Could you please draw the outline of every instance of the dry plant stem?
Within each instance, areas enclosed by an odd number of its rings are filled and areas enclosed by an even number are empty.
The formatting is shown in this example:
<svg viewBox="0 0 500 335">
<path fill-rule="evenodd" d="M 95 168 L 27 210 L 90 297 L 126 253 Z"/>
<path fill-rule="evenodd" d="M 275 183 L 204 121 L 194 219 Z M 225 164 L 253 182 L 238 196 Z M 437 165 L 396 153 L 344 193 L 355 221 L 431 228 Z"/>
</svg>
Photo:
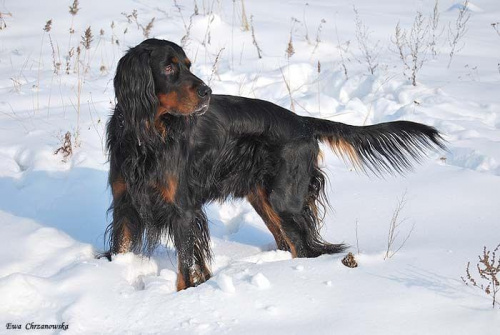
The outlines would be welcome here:
<svg viewBox="0 0 500 335">
<path fill-rule="evenodd" d="M 150 36 L 151 31 L 154 25 L 155 17 L 153 17 L 148 24 L 144 28 L 141 24 L 141 27 L 143 31 L 143 35 L 145 39 L 148 39 Z"/>
<path fill-rule="evenodd" d="M 95 45 L 94 49 L 92 53 L 90 53 L 89 67 L 90 67 L 90 64 L 94 63 L 93 59 L 94 60 L 96 56 L 98 51 L 101 50 L 101 53 L 100 72 L 103 73 L 106 71 L 106 66 L 104 65 L 103 58 L 103 50 L 105 54 L 105 48 L 100 48 L 101 44 L 102 40 L 103 42 L 104 31 L 103 29 L 100 29 L 99 38 L 95 44 Z"/>
<path fill-rule="evenodd" d="M 407 51 L 406 53 L 407 44 L 406 31 L 401 29 L 400 24 L 399 22 L 398 22 L 395 29 L 395 39 L 391 41 L 396 45 L 396 46 L 398 50 L 398 54 L 403 64 L 404 68 L 403 73 L 406 73 L 406 71 L 410 70 L 410 66 L 407 61 L 406 56 L 407 58 Z"/>
<path fill-rule="evenodd" d="M 306 9 L 309 5 L 307 2 L 304 6 L 303 13 L 303 20 L 305 31 L 305 38 L 309 45 L 311 42 L 309 38 L 308 29 L 306 21 Z"/>
<path fill-rule="evenodd" d="M 479 289 L 492 298 L 492 307 L 494 308 L 499 301 L 497 301 L 497 296 L 500 290 L 500 282 L 499 278 L 500 272 L 500 259 L 497 259 L 497 253 L 500 248 L 500 243 L 492 252 L 485 247 L 483 249 L 483 255 L 478 256 L 479 260 L 476 266 L 480 279 L 475 280 L 470 271 L 470 262 L 467 263 L 466 272 L 466 277 L 461 277 L 462 281 L 467 285 L 470 285 Z M 484 283 L 479 283 L 479 281 L 483 281 Z"/>
<path fill-rule="evenodd" d="M 430 42 L 428 41 L 429 29 L 429 24 L 426 23 L 422 13 L 417 12 L 412 26 L 409 32 L 401 28 L 399 21 L 396 26 L 394 39 L 391 39 L 392 43 L 396 45 L 398 54 L 403 64 L 403 74 L 411 82 L 413 86 L 417 86 L 417 76 L 424 63 L 427 61 L 427 52 Z"/>
<path fill-rule="evenodd" d="M 319 44 L 321 41 L 321 33 L 323 24 L 326 23 L 326 20 L 322 19 L 318 27 L 315 41 L 316 43 L 314 48 L 312 52 L 312 54 L 314 54 L 319 46 Z"/>
<path fill-rule="evenodd" d="M 0 12 L 0 30 L 3 30 L 7 28 L 7 25 L 5 19 L 3 18 L 8 16 L 10 17 L 13 15 L 9 12 Z"/>
<path fill-rule="evenodd" d="M 231 28 L 231 68 L 233 71 L 234 67 L 234 23 L 236 14 L 235 1 L 237 0 L 232 0 L 232 9 Z M 251 16 L 251 21 L 253 17 L 254 16 Z M 253 29 L 252 32 L 253 34 Z"/>
<path fill-rule="evenodd" d="M 77 114 L 77 127 L 75 133 L 75 145 L 78 146 L 79 144 L 80 121 L 80 116 L 81 98 L 82 84 L 81 69 L 80 62 L 81 50 L 80 45 L 77 49 L 76 63 L 77 83 L 77 104 L 76 108 Z"/>
<path fill-rule="evenodd" d="M 436 0 L 434 6 L 433 11 L 430 17 L 429 22 L 430 30 L 431 30 L 429 46 L 431 48 L 431 52 L 434 58 L 436 57 L 438 53 L 437 46 L 438 41 L 442 34 L 444 30 L 444 28 L 439 31 L 439 23 L 440 19 L 439 6 L 439 0 Z"/>
<path fill-rule="evenodd" d="M 212 71 L 210 77 L 208 81 L 208 86 L 210 86 L 211 82 L 215 73 L 216 75 L 218 70 L 218 65 L 221 55 L 225 48 L 221 48 L 218 53 L 216 57 L 212 67 Z"/>
<path fill-rule="evenodd" d="M 98 124 L 102 126 L 102 123 L 100 117 L 98 117 L 97 122 L 95 122 L 93 116 L 92 111 L 92 107 L 97 114 L 96 108 L 92 97 L 92 95 L 90 95 L 90 101 L 88 102 L 89 114 L 91 119 L 92 125 L 98 136 L 100 140 L 101 146 L 101 148 L 103 155 L 106 155 L 106 151 L 104 138 L 103 135 L 104 129 L 99 130 Z"/>
<path fill-rule="evenodd" d="M 414 229 L 414 224 L 407 235 L 397 248 L 395 250 L 395 243 L 400 233 L 400 228 L 403 223 L 406 222 L 406 218 L 400 219 L 401 212 L 406 204 L 406 190 L 398 201 L 396 208 L 393 213 L 389 227 L 388 234 L 387 243 L 387 247 L 386 252 L 384 256 L 384 260 L 393 257 L 405 244 L 409 238 Z"/>
<path fill-rule="evenodd" d="M 185 48 L 187 46 L 190 35 L 191 30 L 193 22 L 193 16 L 197 15 L 195 14 L 194 14 L 190 16 L 189 24 L 187 28 L 186 33 L 182 38 L 181 40 L 181 44 L 182 48 Z"/>
<path fill-rule="evenodd" d="M 340 41 L 339 35 L 338 32 L 337 24 L 335 22 L 335 30 L 337 41 L 337 46 L 341 60 L 341 64 L 345 77 L 346 81 L 347 80 L 349 79 L 344 54 L 344 50 Z M 349 42 L 347 42 L 347 47 L 345 51 L 346 53 L 349 46 Z"/>
<path fill-rule="evenodd" d="M 69 29 L 70 34 L 68 44 L 68 50 L 72 49 L 71 44 L 71 40 L 74 33 L 74 18 L 77 14 L 80 8 L 77 6 L 79 6 L 79 2 L 78 0 L 74 0 L 72 5 L 70 6 L 69 7 L 69 12 L 71 15 L 72 16 L 71 20 L 70 31 Z"/>
<path fill-rule="evenodd" d="M 44 31 L 42 37 L 39 56 L 38 65 L 37 77 L 36 92 L 36 106 L 35 111 L 39 111 L 39 98 L 40 82 L 41 74 L 42 60 L 42 56 L 44 41 L 45 35 L 51 30 L 52 20 L 53 19 L 49 19 L 46 23 L 43 29 Z"/>
<path fill-rule="evenodd" d="M 292 16 L 292 23 L 290 31 L 290 35 L 289 40 L 286 51 L 287 58 L 288 60 L 292 57 L 295 52 L 293 44 L 293 36 L 292 38 L 293 30 L 294 26 L 296 22 L 299 22 L 294 18 Z"/>
<path fill-rule="evenodd" d="M 491 24 L 492 28 L 496 31 L 497 34 L 500 38 L 500 26 L 499 28 L 500 22 L 496 22 Z"/>
<path fill-rule="evenodd" d="M 26 78 L 23 73 L 26 69 L 28 65 L 29 59 L 30 61 L 31 56 L 27 56 L 21 67 L 17 76 L 10 78 L 13 82 L 15 92 L 20 93 L 23 85 L 22 82 L 21 77 L 23 80 L 25 84 L 27 82 Z"/>
<path fill-rule="evenodd" d="M 317 66 L 317 76 L 318 94 L 318 113 L 321 114 L 321 103 L 320 90 L 321 92 L 320 85 L 320 80 L 321 68 L 321 64 L 319 60 L 318 59 Z"/>
<path fill-rule="evenodd" d="M 356 38 L 358 42 L 358 46 L 361 52 L 362 57 L 366 63 L 369 71 L 372 76 L 378 65 L 378 48 L 379 40 L 374 45 L 370 41 L 370 33 L 368 29 L 361 20 L 357 8 L 353 5 L 353 9 L 355 13 L 356 34 Z"/>
<path fill-rule="evenodd" d="M 251 24 L 251 32 L 252 36 L 253 44 L 256 48 L 259 60 L 260 59 L 262 59 L 261 50 L 256 40 L 254 28 L 253 21 L 253 14 L 250 18 Z"/>
<path fill-rule="evenodd" d="M 359 242 L 358 227 L 359 223 L 357 218 L 356 220 L 355 229 L 356 238 L 356 242 L 357 254 L 360 254 Z"/>
<path fill-rule="evenodd" d="M 245 45 L 245 44 L 243 41 L 241 52 L 240 50 L 239 64 L 241 67 L 242 63 L 242 59 Z"/>
<path fill-rule="evenodd" d="M 61 147 L 55 150 L 54 155 L 56 155 L 61 152 L 62 152 L 63 156 L 63 162 L 66 162 L 68 158 L 72 155 L 73 152 L 71 138 L 71 134 L 68 130 L 64 136 Z"/>
<path fill-rule="evenodd" d="M 244 0 L 241 0 L 242 10 L 242 30 L 245 31 L 249 31 L 250 29 L 250 28 L 247 17 L 244 2 Z"/>
<path fill-rule="evenodd" d="M 463 5 L 459 10 L 458 16 L 455 22 L 455 26 L 453 29 L 450 22 L 448 33 L 449 42 L 451 49 L 449 54 L 450 58 L 448 64 L 448 68 L 450 67 L 453 59 L 454 55 L 462 49 L 465 45 L 459 45 L 461 41 L 465 35 L 468 29 L 467 24 L 471 16 L 468 10 L 469 2 L 470 1 L 466 0 Z"/>
<path fill-rule="evenodd" d="M 285 77 L 285 76 L 281 67 L 280 66 L 280 70 L 282 75 L 283 80 L 285 83 L 287 90 L 289 94 L 290 100 L 290 107 L 293 112 L 296 113 L 293 96 L 292 97 L 292 92 L 289 84 Z"/>
<path fill-rule="evenodd" d="M 422 67 L 424 62 L 426 61 L 425 57 L 428 43 L 427 44 L 428 27 L 425 23 L 423 16 L 420 12 L 417 12 L 409 37 L 409 44 L 408 42 L 412 62 L 411 63 L 411 77 L 412 85 L 416 87 L 416 78 L 417 74 Z"/>
<path fill-rule="evenodd" d="M 93 40 L 93 36 L 90 25 L 85 31 L 84 36 L 83 34 L 81 43 L 85 50 L 84 58 L 83 62 L 85 67 L 84 70 L 84 74 L 85 74 L 89 71 L 90 67 L 91 56 L 90 55 L 90 51 L 89 51 Z"/>
<path fill-rule="evenodd" d="M 215 2 L 215 0 L 213 0 L 211 5 L 209 14 L 208 15 L 208 21 L 207 26 L 202 44 L 203 46 L 207 46 L 207 44 L 211 44 L 211 23 L 214 21 L 215 17 L 213 14 L 213 9 Z"/>
<path fill-rule="evenodd" d="M 199 15 L 199 9 L 197 3 L 197 2 L 198 1 L 194 0 L 194 15 Z"/>
<path fill-rule="evenodd" d="M 173 0 L 174 4 L 174 5 L 178 11 L 183 22 L 184 27 L 187 32 L 187 26 L 183 16 L 181 7 L 178 5 L 177 0 Z"/>
<path fill-rule="evenodd" d="M 50 33 L 48 33 L 49 41 L 51 47 L 52 55 L 53 72 L 54 74 L 58 74 L 60 65 L 60 61 L 56 60 L 56 50 L 53 43 Z M 57 58 L 59 58 L 58 56 Z M 58 52 L 57 53 L 58 55 Z"/>
</svg>

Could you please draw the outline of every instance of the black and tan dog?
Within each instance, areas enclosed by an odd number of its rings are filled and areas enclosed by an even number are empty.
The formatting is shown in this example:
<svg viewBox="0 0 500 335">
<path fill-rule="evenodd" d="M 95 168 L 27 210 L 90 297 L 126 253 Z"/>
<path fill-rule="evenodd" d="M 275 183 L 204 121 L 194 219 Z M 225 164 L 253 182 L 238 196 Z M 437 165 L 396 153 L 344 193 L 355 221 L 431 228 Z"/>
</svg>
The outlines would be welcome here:
<svg viewBox="0 0 500 335">
<path fill-rule="evenodd" d="M 165 235 L 172 240 L 177 250 L 179 270 L 177 284 L 178 291 L 202 283 L 210 277 L 209 263 L 210 259 L 209 232 L 203 206 L 210 201 L 222 201 L 229 197 L 246 198 L 261 217 L 273 235 L 279 249 L 290 251 L 293 257 L 313 257 L 344 251 L 345 245 L 326 243 L 319 235 L 320 220 L 318 207 L 323 205 L 325 178 L 318 166 L 319 142 L 327 143 L 335 152 L 346 157 L 358 168 L 375 172 L 402 172 L 411 167 L 411 163 L 423 156 L 425 150 L 444 146 L 441 137 L 434 128 L 416 123 L 403 121 L 360 127 L 309 117 L 300 116 L 267 101 L 224 95 L 214 95 L 206 84 L 190 72 L 191 63 L 181 47 L 169 41 L 150 39 L 129 50 L 119 63 L 114 81 L 117 104 L 108 126 L 108 146 L 110 157 L 109 181 L 113 195 L 113 220 L 108 229 L 110 240 L 110 254 L 127 252 L 150 253 Z"/>
</svg>

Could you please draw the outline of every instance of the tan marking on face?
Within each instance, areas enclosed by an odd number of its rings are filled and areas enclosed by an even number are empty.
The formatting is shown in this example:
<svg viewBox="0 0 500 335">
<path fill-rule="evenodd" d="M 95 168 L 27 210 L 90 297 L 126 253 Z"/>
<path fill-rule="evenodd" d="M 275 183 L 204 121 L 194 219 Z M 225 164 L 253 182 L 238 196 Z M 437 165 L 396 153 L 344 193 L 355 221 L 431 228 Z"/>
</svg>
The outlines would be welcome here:
<svg viewBox="0 0 500 335">
<path fill-rule="evenodd" d="M 173 91 L 166 94 L 161 93 L 157 95 L 160 103 L 159 105 L 160 105 L 157 112 L 157 118 L 170 110 L 175 109 L 178 107 L 179 103 L 178 95 L 176 91 Z"/>
<path fill-rule="evenodd" d="M 188 58 L 186 58 L 184 59 L 184 63 L 188 68 L 190 67 L 192 63 L 191 62 Z"/>
<path fill-rule="evenodd" d="M 194 86 L 185 85 L 180 87 L 178 91 L 173 91 L 166 94 L 161 93 L 157 95 L 160 103 L 157 112 L 156 118 L 158 118 L 162 115 L 166 113 L 173 111 L 181 114 L 188 115 L 194 112 L 194 111 L 200 102 Z"/>
<path fill-rule="evenodd" d="M 179 61 L 177 57 L 173 57 L 171 61 L 172 63 L 177 64 L 178 64 Z"/>
</svg>

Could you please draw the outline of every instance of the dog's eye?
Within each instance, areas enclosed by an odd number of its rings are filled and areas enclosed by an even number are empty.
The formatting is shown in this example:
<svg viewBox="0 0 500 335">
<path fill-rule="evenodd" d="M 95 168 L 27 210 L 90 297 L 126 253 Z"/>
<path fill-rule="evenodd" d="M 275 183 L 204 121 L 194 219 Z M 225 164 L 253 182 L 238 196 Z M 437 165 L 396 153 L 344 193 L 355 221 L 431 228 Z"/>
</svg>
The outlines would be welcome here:
<svg viewBox="0 0 500 335">
<path fill-rule="evenodd" d="M 173 66 L 171 65 L 167 65 L 165 68 L 165 73 L 168 75 L 173 74 L 174 70 Z"/>
</svg>

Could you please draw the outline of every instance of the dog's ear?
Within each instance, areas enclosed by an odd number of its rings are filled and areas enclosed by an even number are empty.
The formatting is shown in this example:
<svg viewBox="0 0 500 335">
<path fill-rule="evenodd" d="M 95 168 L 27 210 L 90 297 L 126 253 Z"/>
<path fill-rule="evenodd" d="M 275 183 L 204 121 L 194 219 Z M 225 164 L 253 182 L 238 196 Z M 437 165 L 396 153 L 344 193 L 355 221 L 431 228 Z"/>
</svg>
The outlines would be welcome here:
<svg viewBox="0 0 500 335">
<path fill-rule="evenodd" d="M 151 52 L 147 49 L 139 46 L 129 50 L 126 55 L 121 58 L 118 64 L 114 81 L 115 95 L 117 99 L 117 107 L 122 113 L 126 127 L 141 128 L 149 122 L 153 122 L 158 104 L 158 100 L 155 93 L 155 87 L 152 72 L 149 61 Z"/>
</svg>

